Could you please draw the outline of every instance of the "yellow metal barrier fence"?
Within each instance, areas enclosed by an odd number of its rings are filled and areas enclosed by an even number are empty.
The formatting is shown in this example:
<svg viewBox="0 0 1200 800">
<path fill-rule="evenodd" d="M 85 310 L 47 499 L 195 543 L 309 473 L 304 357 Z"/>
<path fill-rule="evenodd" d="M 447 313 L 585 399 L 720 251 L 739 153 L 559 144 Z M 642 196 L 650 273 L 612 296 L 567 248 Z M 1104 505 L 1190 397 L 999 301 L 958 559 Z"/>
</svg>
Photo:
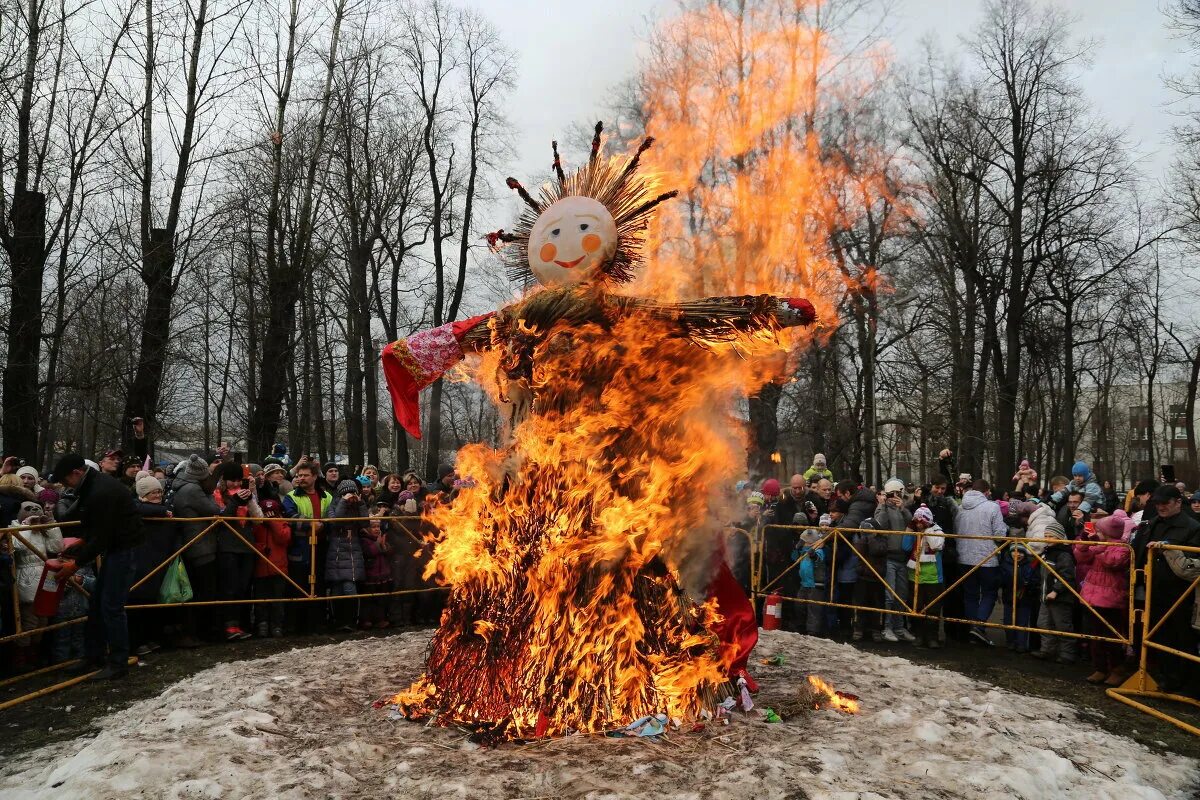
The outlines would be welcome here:
<svg viewBox="0 0 1200 800">
<path fill-rule="evenodd" d="M 838 564 L 838 547 L 845 547 L 882 585 L 886 593 L 895 600 L 899 608 L 877 608 L 836 601 L 834 597 L 835 580 L 827 580 L 828 598 L 823 600 L 785 596 L 777 591 L 773 593 L 790 602 L 819 605 L 864 612 L 937 619 L 946 622 L 1051 635 L 1077 639 L 1131 645 L 1134 637 L 1134 589 L 1136 578 L 1132 548 L 1127 542 L 1089 541 L 1085 544 L 1100 547 L 1121 547 L 1130 551 L 1128 624 L 1124 632 L 1119 631 L 1068 582 L 1035 550 L 1026 550 L 1040 565 L 1066 586 L 1077 601 L 1111 632 L 1112 636 L 1050 630 L 1030 625 L 1020 625 L 950 617 L 933 612 L 943 599 L 975 573 L 993 556 L 1002 557 L 1002 550 L 1013 544 L 1063 544 L 1063 540 L 1020 537 L 1007 537 L 999 541 L 992 537 L 963 534 L 937 534 L 949 540 L 974 540 L 991 542 L 992 550 L 975 565 L 971 565 L 951 583 L 947 585 L 934 597 L 923 604 L 918 602 L 920 584 L 913 582 L 913 595 L 911 600 L 900 596 L 847 534 L 862 534 L 882 536 L 919 537 L 918 532 L 855 528 L 833 528 L 813 526 L 771 524 L 762 527 L 763 536 L 769 530 L 792 531 L 816 530 L 822 537 L 764 585 L 755 585 L 755 599 L 771 590 L 815 551 L 829 543 L 834 548 L 829 563 Z M 1016 620 L 1017 591 L 1011 592 L 1012 620 Z M 1013 551 L 1014 571 L 1019 554 Z M 1082 542 L 1069 540 L 1070 546 Z M 759 544 L 760 550 L 765 550 L 764 542 Z"/>
<path fill-rule="evenodd" d="M 1199 727 L 1132 698 L 1153 698 L 1184 704 L 1200 710 L 1200 700 L 1171 691 L 1163 691 L 1150 673 L 1149 665 L 1151 650 L 1158 655 L 1179 658 L 1196 665 L 1200 665 L 1200 655 L 1152 640 L 1173 616 L 1179 613 L 1190 598 L 1194 604 L 1197 599 L 1197 588 L 1200 584 L 1200 547 L 1191 547 L 1160 542 L 1153 542 L 1148 545 L 1145 572 L 1145 596 L 1142 617 L 1142 634 L 1137 671 L 1122 685 L 1107 690 L 1108 696 L 1163 721 L 1170 723 L 1194 735 L 1200 736 Z M 1178 597 L 1160 598 L 1160 606 L 1167 606 L 1167 610 L 1159 616 L 1154 613 L 1155 599 L 1154 574 L 1156 570 L 1171 569 L 1167 563 L 1158 563 L 1157 555 L 1161 553 L 1165 562 L 1171 552 L 1187 555 L 1195 565 L 1183 568 L 1182 580 L 1192 579 Z M 1200 675 L 1200 666 L 1192 668 L 1193 675 Z"/>
<path fill-rule="evenodd" d="M 403 516 L 302 519 L 216 516 L 191 518 L 171 517 L 145 519 L 147 525 L 204 522 L 209 524 L 135 582 L 130 590 L 139 588 L 168 566 L 197 542 L 214 531 L 223 528 L 232 533 L 253 552 L 256 557 L 266 563 L 302 596 L 289 598 L 191 601 L 184 603 L 147 603 L 127 605 L 127 609 L 141 610 L 158 608 L 197 607 L 270 603 L 324 602 L 409 595 L 445 591 L 445 587 L 432 586 L 370 593 L 330 596 L 316 594 L 317 575 L 316 550 L 319 529 L 323 524 L 354 522 L 386 521 L 398 523 L 397 528 L 419 545 L 425 544 L 409 527 L 419 527 L 423 519 L 419 516 Z M 276 565 L 229 522 L 253 523 L 269 521 L 286 521 L 293 528 L 309 527 L 310 558 L 307 590 Z M 81 617 L 50 624 L 28 631 L 22 631 L 16 560 L 12 558 L 12 596 L 14 633 L 0 636 L 0 644 L 83 623 L 86 618 Z M 79 521 L 16 526 L 0 529 L 0 538 L 11 558 L 15 551 L 14 539 L 44 562 L 49 557 L 24 538 L 22 531 L 79 526 Z M 71 590 L 88 595 L 81 587 L 68 584 Z"/>
</svg>

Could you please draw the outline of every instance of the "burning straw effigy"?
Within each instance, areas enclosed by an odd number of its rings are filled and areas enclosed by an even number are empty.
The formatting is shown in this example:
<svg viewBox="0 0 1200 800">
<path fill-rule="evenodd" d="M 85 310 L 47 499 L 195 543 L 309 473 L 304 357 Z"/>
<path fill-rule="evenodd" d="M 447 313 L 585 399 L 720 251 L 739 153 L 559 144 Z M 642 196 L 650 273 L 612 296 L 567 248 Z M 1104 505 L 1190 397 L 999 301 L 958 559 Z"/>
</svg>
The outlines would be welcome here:
<svg viewBox="0 0 1200 800">
<path fill-rule="evenodd" d="M 424 676 L 393 700 L 406 716 L 469 726 L 493 741 L 610 730 L 654 714 L 690 721 L 714 711 L 743 672 L 758 633 L 753 610 L 725 566 L 719 542 L 723 528 L 709 506 L 745 447 L 729 414 L 736 393 L 754 385 L 754 361 L 787 350 L 787 329 L 812 323 L 816 313 L 806 300 L 747 295 L 676 303 L 621 294 L 620 287 L 643 268 L 646 227 L 658 205 L 674 196 L 638 169 L 649 138 L 629 157 L 603 157 L 598 123 L 588 163 L 567 175 L 554 148 L 555 179 L 535 197 L 513 178 L 507 181 L 527 205 L 514 230 L 489 235 L 516 283 L 529 289 L 519 301 L 496 312 L 413 335 L 388 346 L 382 358 L 397 418 L 415 437 L 420 435 L 417 392 L 469 354 L 475 375 L 505 412 L 505 447 L 470 445 L 459 452 L 458 469 L 477 485 L 431 515 L 438 533 L 427 571 L 450 587 L 446 608 L 430 645 Z"/>
</svg>

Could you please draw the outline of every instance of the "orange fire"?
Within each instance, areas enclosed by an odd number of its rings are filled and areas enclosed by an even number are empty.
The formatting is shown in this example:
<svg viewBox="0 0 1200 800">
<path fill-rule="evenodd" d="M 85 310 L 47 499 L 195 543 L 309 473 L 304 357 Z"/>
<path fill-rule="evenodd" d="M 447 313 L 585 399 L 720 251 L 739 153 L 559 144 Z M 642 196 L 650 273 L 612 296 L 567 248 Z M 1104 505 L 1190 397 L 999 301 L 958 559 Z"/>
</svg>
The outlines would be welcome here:
<svg viewBox="0 0 1200 800">
<path fill-rule="evenodd" d="M 473 444 L 459 450 L 457 468 L 477 485 L 432 515 L 439 532 L 426 573 L 451 587 L 445 613 L 430 645 L 425 676 L 393 699 L 407 714 L 472 726 L 498 739 L 610 730 L 652 713 L 689 721 L 714 708 L 729 688 L 728 669 L 736 656 L 712 634 L 721 619 L 705 593 L 728 512 L 717 508 L 722 488 L 733 483 L 745 459 L 745 435 L 730 411 L 737 396 L 777 376 L 788 352 L 811 335 L 799 329 L 740 335 L 728 342 L 682 338 L 678 323 L 637 313 L 599 323 L 585 306 L 542 328 L 518 326 L 517 335 L 531 343 L 531 401 L 512 392 L 513 362 L 499 346 L 475 362 L 475 377 L 498 402 L 531 403 L 530 413 L 512 431 L 512 445 L 501 451 Z M 834 322 L 839 295 L 859 272 L 842 269 L 830 253 L 833 236 L 885 196 L 882 187 L 825 151 L 816 120 L 828 91 L 817 79 L 829 50 L 824 34 L 786 21 L 788 14 L 758 13 L 744 26 L 715 5 L 667 23 L 643 75 L 649 131 L 660 143 L 645 156 L 664 188 L 681 188 L 677 206 L 650 224 L 643 274 L 621 293 L 665 300 L 762 293 L 810 298 L 821 321 Z M 829 690 L 830 701 L 852 714 L 858 704 Z"/>
<path fill-rule="evenodd" d="M 741 430 L 725 411 L 754 366 L 745 356 L 776 352 L 783 346 L 771 335 L 744 336 L 736 342 L 699 347 L 662 322 L 633 315 L 607 330 L 597 325 L 557 324 L 534 350 L 535 411 L 515 429 L 511 451 L 470 444 L 458 452 L 458 472 L 474 477 L 478 486 L 433 513 L 440 532 L 428 570 L 453 588 L 440 627 L 431 643 L 425 678 L 394 700 L 411 715 L 435 714 L 444 722 L 503 727 L 499 739 L 609 730 L 651 713 L 692 720 L 719 702 L 733 654 L 725 651 L 711 632 L 720 617 L 704 595 L 723 527 L 709 506 L 743 462 Z M 495 393 L 498 355 L 488 354 L 477 367 L 481 382 Z"/>
<path fill-rule="evenodd" d="M 824 704 L 849 714 L 858 714 L 860 710 L 860 701 L 856 696 L 838 691 L 825 681 L 816 675 L 810 675 L 807 679 L 814 691 L 825 698 Z"/>
<path fill-rule="evenodd" d="M 661 296 L 685 297 L 763 291 L 810 298 L 827 327 L 836 323 L 836 306 L 843 291 L 880 280 L 861 248 L 847 243 L 863 239 L 845 235 L 854 228 L 882 230 L 896 225 L 897 169 L 892 155 L 860 132 L 871 127 L 871 93 L 887 66 L 882 49 L 852 53 L 814 21 L 823 19 L 825 0 L 755 0 L 734 4 L 710 3 L 667 20 L 652 35 L 638 85 L 646 95 L 642 110 L 646 128 L 659 139 L 647 162 L 663 173 L 663 183 L 681 189 L 678 201 L 664 211 L 650 233 L 655 268 L 646 272 L 635 288 Z"/>
</svg>

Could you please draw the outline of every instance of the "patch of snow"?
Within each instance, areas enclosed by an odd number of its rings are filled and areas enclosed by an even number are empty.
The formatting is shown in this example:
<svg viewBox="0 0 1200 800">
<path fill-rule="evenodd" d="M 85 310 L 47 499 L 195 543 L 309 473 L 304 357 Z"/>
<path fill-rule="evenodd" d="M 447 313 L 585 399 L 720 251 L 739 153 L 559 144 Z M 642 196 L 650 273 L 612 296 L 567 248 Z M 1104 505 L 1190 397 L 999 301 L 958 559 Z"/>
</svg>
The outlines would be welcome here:
<svg viewBox="0 0 1200 800">
<path fill-rule="evenodd" d="M 295 650 L 260 660 L 220 664 L 99 721 L 100 733 L 21 754 L 0 767 L 0 796 L 8 799 L 153 797 L 212 799 L 261 796 L 291 800 L 332 797 L 437 799 L 534 797 L 691 799 L 706 797 L 807 798 L 826 800 L 849 798 L 1075 798 L 1090 800 L 1186 800 L 1200 791 L 1200 766 L 1194 759 L 1158 752 L 1095 727 L 1086 714 L 1059 702 L 1015 694 L 959 674 L 786 632 L 763 632 L 758 653 L 785 655 L 783 666 L 753 666 L 762 686 L 756 705 L 772 708 L 791 696 L 806 674 L 819 674 L 837 688 L 861 696 L 863 713 L 852 717 L 833 711 L 802 713 L 770 725 L 757 713 L 736 715 L 728 727 L 710 723 L 699 733 L 674 732 L 650 739 L 613 739 L 584 735 L 484 750 L 467 742 L 463 731 L 392 720 L 370 703 L 408 685 L 419 673 L 429 634 L 415 633 Z"/>
</svg>

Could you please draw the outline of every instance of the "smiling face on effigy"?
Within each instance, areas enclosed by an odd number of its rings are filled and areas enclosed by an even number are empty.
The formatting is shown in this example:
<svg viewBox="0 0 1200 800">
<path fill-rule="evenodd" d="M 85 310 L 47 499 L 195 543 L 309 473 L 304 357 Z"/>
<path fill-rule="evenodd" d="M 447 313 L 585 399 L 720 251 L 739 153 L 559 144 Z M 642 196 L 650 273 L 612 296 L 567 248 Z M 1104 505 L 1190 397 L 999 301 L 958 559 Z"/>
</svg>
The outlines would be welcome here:
<svg viewBox="0 0 1200 800">
<path fill-rule="evenodd" d="M 618 242 L 616 222 L 604 205 L 595 199 L 581 196 L 569 196 L 556 201 L 541 214 L 533 226 L 529 237 L 528 258 L 532 272 L 543 286 L 568 286 L 592 280 L 614 256 Z"/>
</svg>

